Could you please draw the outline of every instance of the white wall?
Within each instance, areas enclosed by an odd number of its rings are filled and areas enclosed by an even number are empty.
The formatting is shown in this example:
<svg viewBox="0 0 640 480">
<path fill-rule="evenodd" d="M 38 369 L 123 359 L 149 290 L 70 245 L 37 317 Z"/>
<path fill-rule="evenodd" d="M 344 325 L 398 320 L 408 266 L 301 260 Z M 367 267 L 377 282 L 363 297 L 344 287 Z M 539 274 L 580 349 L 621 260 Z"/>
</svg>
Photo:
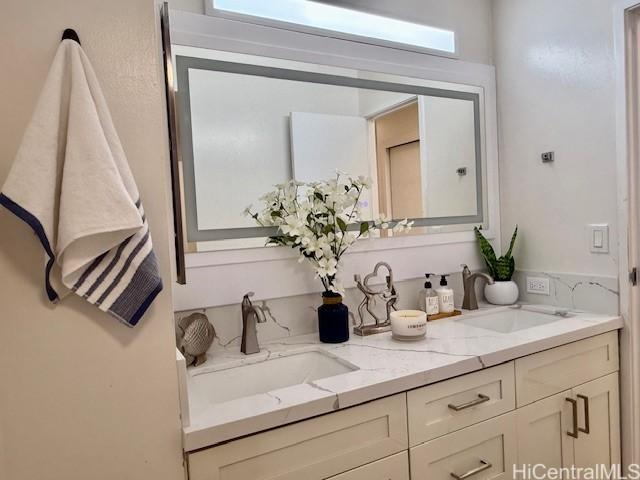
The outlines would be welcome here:
<svg viewBox="0 0 640 480">
<path fill-rule="evenodd" d="M 359 101 L 359 115 L 367 118 L 374 117 L 380 114 L 409 101 L 417 97 L 412 94 L 408 94 L 377 90 L 358 89 Z"/>
<path fill-rule="evenodd" d="M 316 0 L 325 3 L 360 9 L 367 12 L 390 16 L 404 20 L 416 22 L 456 31 L 460 59 L 478 63 L 492 64 L 491 0 Z M 204 13 L 204 1 L 210 0 L 169 0 L 171 8 L 199 13 Z"/>
<path fill-rule="evenodd" d="M 193 13 L 204 14 L 204 0 L 169 0 L 170 8 L 174 9 L 192 12 Z"/>
<path fill-rule="evenodd" d="M 476 215 L 478 209 L 477 200 L 476 175 L 482 173 L 477 171 L 476 164 L 475 122 L 473 102 L 468 100 L 433 97 L 421 97 L 419 101 L 420 109 L 422 180 L 425 190 L 423 210 L 427 217 L 468 216 Z M 457 173 L 457 168 L 467 167 L 467 174 L 462 176 Z"/>
<path fill-rule="evenodd" d="M 616 192 L 613 43 L 612 28 L 612 0 L 494 0 L 494 22 L 495 32 L 494 52 L 497 72 L 500 143 L 501 205 L 503 245 L 507 242 L 515 223 L 519 224 L 521 233 L 517 253 L 518 269 L 582 273 L 617 276 L 616 256 Z M 601 255 L 589 253 L 587 223 L 606 223 L 610 224 L 611 254 Z M 543 165 L 540 160 L 540 152 L 555 150 L 556 163 Z"/>
<path fill-rule="evenodd" d="M 3 0 L 0 18 L 0 106 L 0 184 L 4 182 L 65 26 L 75 27 L 100 80 L 116 126 L 141 193 L 166 287 L 138 326 L 131 330 L 73 294 L 53 308 L 43 296 L 43 252 L 31 230 L 5 209 L 0 209 L 0 436 L 1 480 L 177 480 L 183 478 L 172 315 L 168 200 L 166 193 L 168 163 L 165 113 L 154 0 L 66 0 L 62 2 L 26 2 L 22 0 Z"/>
</svg>

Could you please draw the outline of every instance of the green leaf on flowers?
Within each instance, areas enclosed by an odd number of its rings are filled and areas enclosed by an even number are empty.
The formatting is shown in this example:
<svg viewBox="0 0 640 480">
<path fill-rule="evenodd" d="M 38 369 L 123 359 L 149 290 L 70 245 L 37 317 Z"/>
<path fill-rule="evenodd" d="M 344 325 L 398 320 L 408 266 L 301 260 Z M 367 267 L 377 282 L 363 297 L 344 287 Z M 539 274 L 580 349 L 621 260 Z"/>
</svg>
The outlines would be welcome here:
<svg viewBox="0 0 640 480">
<path fill-rule="evenodd" d="M 345 222 L 340 217 L 336 217 L 336 222 L 338 225 L 341 231 L 344 232 L 347 230 L 347 226 Z"/>
<path fill-rule="evenodd" d="M 362 235 L 368 232 L 370 227 L 368 222 L 362 222 L 360 225 L 360 235 Z"/>
<path fill-rule="evenodd" d="M 284 242 L 282 237 L 278 236 L 270 236 L 272 237 L 268 237 L 267 245 L 284 245 Z"/>
</svg>

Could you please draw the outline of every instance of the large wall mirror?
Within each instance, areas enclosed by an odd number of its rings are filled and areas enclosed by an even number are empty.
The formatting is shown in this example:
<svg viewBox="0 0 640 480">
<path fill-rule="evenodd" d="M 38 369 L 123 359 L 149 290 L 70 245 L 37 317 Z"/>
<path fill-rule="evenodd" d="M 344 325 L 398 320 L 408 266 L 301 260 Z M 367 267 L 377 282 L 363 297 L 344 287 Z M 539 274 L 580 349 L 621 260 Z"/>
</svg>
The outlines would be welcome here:
<svg viewBox="0 0 640 480">
<path fill-rule="evenodd" d="M 292 179 L 306 182 L 330 178 L 336 170 L 372 178 L 372 188 L 361 201 L 362 210 L 370 219 L 382 214 L 395 219 L 409 218 L 415 221 L 413 235 L 468 230 L 487 221 L 486 166 L 483 95 L 480 87 L 442 82 L 264 57 L 175 45 L 173 49 L 174 58 L 186 235 L 192 251 L 261 247 L 273 232 L 257 226 L 242 212 L 276 184 Z"/>
</svg>

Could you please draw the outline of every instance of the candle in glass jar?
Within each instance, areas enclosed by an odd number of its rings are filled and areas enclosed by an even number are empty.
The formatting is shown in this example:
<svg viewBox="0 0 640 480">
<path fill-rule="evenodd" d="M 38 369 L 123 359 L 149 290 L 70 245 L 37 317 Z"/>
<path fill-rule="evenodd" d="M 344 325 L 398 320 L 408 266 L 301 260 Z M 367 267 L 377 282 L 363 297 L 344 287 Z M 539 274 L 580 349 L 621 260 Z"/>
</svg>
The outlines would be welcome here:
<svg viewBox="0 0 640 480">
<path fill-rule="evenodd" d="M 403 340 L 418 340 L 422 338 L 426 335 L 427 320 L 427 316 L 425 312 L 417 310 L 400 310 L 391 312 L 390 316 L 391 322 L 392 335 L 394 339 Z"/>
</svg>

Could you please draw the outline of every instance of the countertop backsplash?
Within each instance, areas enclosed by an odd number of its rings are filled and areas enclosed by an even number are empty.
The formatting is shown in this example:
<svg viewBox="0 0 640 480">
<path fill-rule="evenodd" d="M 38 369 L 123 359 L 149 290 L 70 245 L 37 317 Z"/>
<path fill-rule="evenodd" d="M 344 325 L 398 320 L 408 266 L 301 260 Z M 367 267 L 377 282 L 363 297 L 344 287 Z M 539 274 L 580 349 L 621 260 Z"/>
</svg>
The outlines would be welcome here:
<svg viewBox="0 0 640 480">
<path fill-rule="evenodd" d="M 618 303 L 619 299 L 617 278 L 610 277 L 528 271 L 516 271 L 514 278 L 520 288 L 520 301 L 528 303 L 550 305 L 605 314 L 617 314 L 619 310 Z M 247 285 L 247 290 L 256 289 L 256 296 L 251 299 L 256 304 L 266 308 L 267 323 L 257 325 L 260 343 L 288 337 L 308 334 L 317 332 L 317 315 L 316 310 L 322 301 L 319 293 L 262 300 L 257 286 Z M 195 311 L 203 311 L 215 327 L 217 336 L 210 350 L 223 349 L 228 347 L 235 348 L 239 346 L 242 327 L 240 303 L 242 299 L 236 304 L 175 313 L 176 320 Z M 418 291 L 424 286 L 424 277 L 394 283 L 399 294 L 398 309 L 417 309 Z M 526 290 L 526 276 L 544 277 L 550 279 L 550 295 L 529 294 Z M 349 307 L 351 322 L 359 322 L 357 308 L 363 297 L 356 288 L 349 288 L 344 298 L 344 303 Z M 459 307 L 463 300 L 462 274 L 457 272 L 448 277 L 449 285 L 455 290 L 455 304 Z M 484 281 L 476 281 L 476 288 L 479 302 L 483 300 Z M 439 276 L 434 276 L 431 280 L 436 289 L 439 284 Z M 377 307 L 383 311 L 384 306 L 381 302 Z"/>
<path fill-rule="evenodd" d="M 619 311 L 619 285 L 617 277 L 597 276 L 592 276 L 584 274 L 573 274 L 537 271 L 516 271 L 513 279 L 518 285 L 520 292 L 520 301 L 529 303 L 549 305 L 597 313 L 617 315 Z M 526 283 L 526 277 L 540 277 L 549 279 L 549 295 L 532 294 L 527 292 Z"/>
</svg>

